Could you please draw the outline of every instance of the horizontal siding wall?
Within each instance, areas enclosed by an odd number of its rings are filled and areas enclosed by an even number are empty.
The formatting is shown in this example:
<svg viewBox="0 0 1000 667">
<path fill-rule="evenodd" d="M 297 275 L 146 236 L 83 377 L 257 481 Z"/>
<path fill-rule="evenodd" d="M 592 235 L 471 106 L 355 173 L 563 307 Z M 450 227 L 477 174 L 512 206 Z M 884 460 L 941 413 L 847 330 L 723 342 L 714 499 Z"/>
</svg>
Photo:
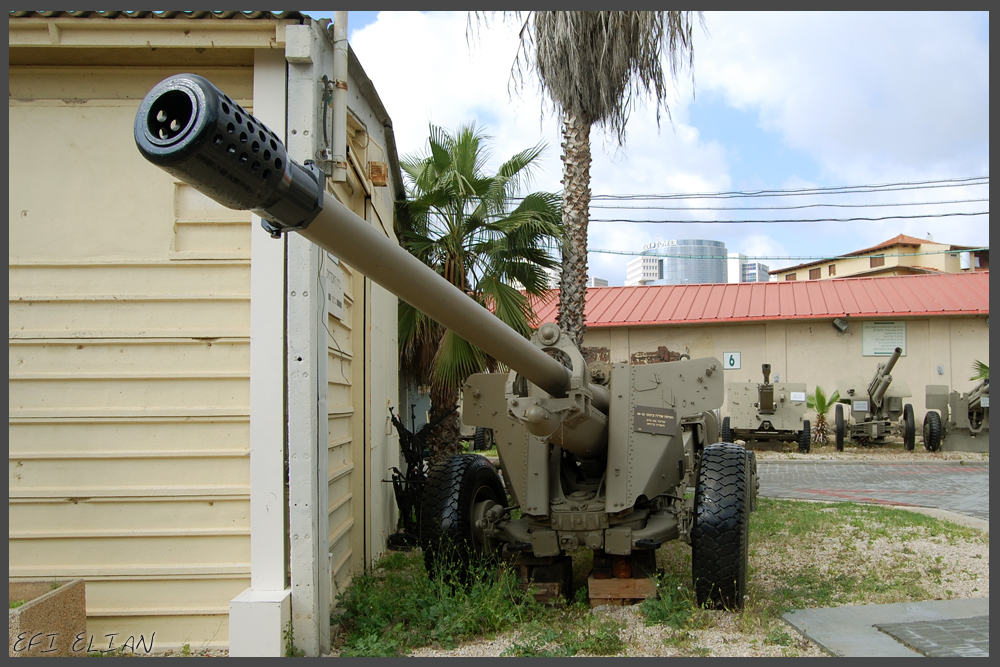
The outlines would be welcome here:
<svg viewBox="0 0 1000 667">
<path fill-rule="evenodd" d="M 228 644 L 228 602 L 249 585 L 249 213 L 226 210 L 147 163 L 137 152 L 132 135 L 134 115 L 148 88 L 175 70 L 141 67 L 11 67 L 9 81 L 9 571 L 11 579 L 86 577 L 89 634 L 155 635 L 155 648 Z M 196 69 L 249 109 L 252 101 L 252 68 Z"/>
</svg>

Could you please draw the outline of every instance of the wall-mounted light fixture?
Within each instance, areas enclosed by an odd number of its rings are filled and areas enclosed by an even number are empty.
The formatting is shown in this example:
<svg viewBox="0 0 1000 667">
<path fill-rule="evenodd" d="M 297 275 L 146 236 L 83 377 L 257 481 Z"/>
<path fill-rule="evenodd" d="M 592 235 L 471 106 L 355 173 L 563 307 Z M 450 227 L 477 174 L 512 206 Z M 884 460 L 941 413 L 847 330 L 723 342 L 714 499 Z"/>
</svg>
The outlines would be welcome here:
<svg viewBox="0 0 1000 667">
<path fill-rule="evenodd" d="M 848 322 L 842 318 L 835 318 L 832 323 L 835 328 L 841 333 L 846 332 L 849 326 Z"/>
</svg>

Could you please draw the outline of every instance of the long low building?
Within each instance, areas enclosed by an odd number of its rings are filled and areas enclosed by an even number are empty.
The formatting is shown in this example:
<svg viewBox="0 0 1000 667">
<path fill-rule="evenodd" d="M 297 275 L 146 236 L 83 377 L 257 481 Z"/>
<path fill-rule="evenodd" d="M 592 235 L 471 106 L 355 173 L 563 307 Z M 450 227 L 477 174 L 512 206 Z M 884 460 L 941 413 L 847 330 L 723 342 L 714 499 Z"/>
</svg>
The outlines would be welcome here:
<svg viewBox="0 0 1000 667">
<path fill-rule="evenodd" d="M 588 358 L 637 364 L 678 359 L 680 355 L 718 357 L 726 369 L 726 381 L 762 382 L 761 364 L 771 363 L 773 381 L 805 382 L 810 393 L 819 385 L 830 395 L 840 380 L 859 377 L 867 381 L 895 346 L 903 347 L 903 355 L 893 371 L 894 387 L 908 386 L 913 396 L 905 401 L 912 404 L 919 425 L 926 411 L 924 389 L 927 384 L 945 384 L 965 392 L 974 384 L 969 379 L 974 360 L 989 362 L 989 271 L 954 274 L 838 279 L 824 281 L 615 287 L 587 290 L 585 349 Z M 540 323 L 557 320 L 558 295 L 535 308 Z"/>
</svg>

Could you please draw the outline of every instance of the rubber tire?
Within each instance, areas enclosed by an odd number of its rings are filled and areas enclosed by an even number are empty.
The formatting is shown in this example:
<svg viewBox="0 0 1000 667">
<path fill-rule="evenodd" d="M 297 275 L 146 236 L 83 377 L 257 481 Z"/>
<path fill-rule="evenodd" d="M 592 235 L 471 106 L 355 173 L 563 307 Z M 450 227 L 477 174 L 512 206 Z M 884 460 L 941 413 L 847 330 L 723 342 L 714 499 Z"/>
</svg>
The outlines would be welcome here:
<svg viewBox="0 0 1000 667">
<path fill-rule="evenodd" d="M 432 580 L 442 572 L 457 575 L 460 582 L 468 583 L 469 567 L 476 556 L 489 557 L 499 554 L 499 545 L 485 545 L 475 539 L 472 513 L 475 502 L 489 499 L 502 506 L 507 506 L 507 496 L 502 482 L 495 468 L 485 457 L 475 454 L 459 454 L 432 466 L 428 472 L 422 496 L 420 520 L 420 545 L 424 553 L 425 567 Z"/>
<path fill-rule="evenodd" d="M 724 417 L 720 433 L 721 442 L 726 443 L 734 443 L 734 434 L 730 426 L 730 417 Z"/>
<path fill-rule="evenodd" d="M 905 404 L 903 411 L 903 439 L 905 451 L 913 451 L 915 446 L 915 421 L 912 404 Z"/>
<path fill-rule="evenodd" d="M 923 436 L 924 446 L 927 451 L 936 452 L 940 450 L 942 437 L 942 427 L 940 415 L 934 411 L 928 411 L 925 416 L 923 424 Z"/>
<path fill-rule="evenodd" d="M 836 451 L 840 452 L 844 451 L 845 429 L 844 406 L 838 403 L 835 407 L 835 441 Z"/>
<path fill-rule="evenodd" d="M 477 427 L 474 432 L 473 445 L 473 451 L 483 451 L 493 449 L 494 445 L 494 433 L 492 429 L 483 427 Z"/>
<path fill-rule="evenodd" d="M 809 420 L 803 420 L 803 427 L 799 434 L 798 443 L 798 453 L 810 453 L 811 449 L 811 429 Z"/>
<path fill-rule="evenodd" d="M 751 486 L 753 479 L 751 458 L 744 447 L 729 443 L 718 443 L 704 448 L 700 459 L 695 496 L 695 519 L 691 534 L 693 583 L 698 604 L 712 608 L 737 610 L 742 609 L 747 588 L 749 525 L 749 517 L 753 501 Z"/>
</svg>

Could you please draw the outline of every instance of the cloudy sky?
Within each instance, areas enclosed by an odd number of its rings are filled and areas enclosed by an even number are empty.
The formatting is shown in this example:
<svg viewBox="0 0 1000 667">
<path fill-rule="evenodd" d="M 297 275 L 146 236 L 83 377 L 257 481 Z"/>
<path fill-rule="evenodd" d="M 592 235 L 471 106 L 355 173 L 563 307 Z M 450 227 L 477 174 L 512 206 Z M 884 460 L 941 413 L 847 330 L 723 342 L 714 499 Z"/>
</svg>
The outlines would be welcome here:
<svg viewBox="0 0 1000 667">
<path fill-rule="evenodd" d="M 988 215 L 946 215 L 988 211 L 989 135 L 989 13 L 705 13 L 706 30 L 695 28 L 694 85 L 687 73 L 678 80 L 670 104 L 672 118 L 657 125 L 654 105 L 641 103 L 632 114 L 624 149 L 601 131 L 592 133 L 592 191 L 594 195 L 681 195 L 914 183 L 922 185 L 868 193 L 630 201 L 631 210 L 604 208 L 613 202 L 594 201 L 591 212 L 589 272 L 621 286 L 629 257 L 595 250 L 637 252 L 650 241 L 698 238 L 723 241 L 729 251 L 758 257 L 829 256 L 864 248 L 902 233 L 954 244 L 989 246 Z M 497 20 L 467 41 L 467 12 L 349 12 L 350 42 L 391 116 L 401 155 L 424 150 L 430 122 L 452 130 L 473 121 L 493 137 L 495 164 L 542 140 L 548 147 L 531 189 L 560 191 L 561 169 L 557 120 L 534 83 L 518 94 L 508 85 L 518 43 L 515 27 Z M 930 215 L 877 221 L 800 222 L 811 219 Z M 703 221 L 698 223 L 598 222 L 602 219 Z M 712 222 L 724 220 L 795 220 L 776 224 Z M 773 270 L 802 260 L 765 259 Z M 754 210 L 696 210 L 721 207 L 758 207 Z M 979 177 L 978 185 L 929 181 L 957 181 Z M 316 19 L 333 15 L 309 12 Z"/>
</svg>

